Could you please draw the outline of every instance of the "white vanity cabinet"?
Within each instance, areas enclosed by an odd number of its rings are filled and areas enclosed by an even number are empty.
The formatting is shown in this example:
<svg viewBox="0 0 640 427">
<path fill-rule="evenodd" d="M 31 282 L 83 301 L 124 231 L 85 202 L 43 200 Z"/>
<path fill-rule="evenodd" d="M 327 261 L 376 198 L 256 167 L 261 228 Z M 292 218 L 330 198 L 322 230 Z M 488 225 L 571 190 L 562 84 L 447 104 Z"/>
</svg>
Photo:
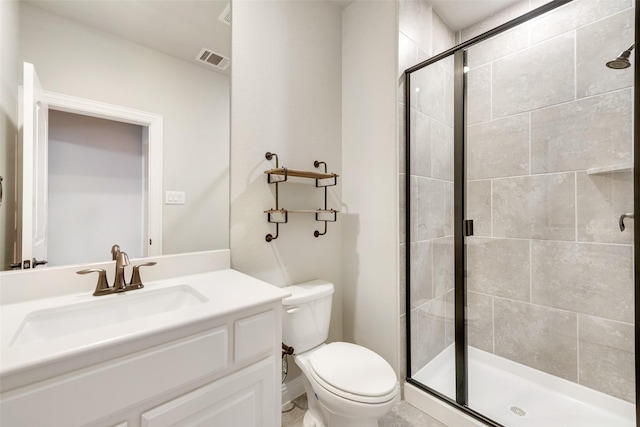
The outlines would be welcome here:
<svg viewBox="0 0 640 427">
<path fill-rule="evenodd" d="M 141 414 L 141 427 L 159 427 L 200 425 L 211 426 L 241 426 L 245 427 L 280 426 L 280 397 L 275 395 L 279 393 L 279 377 L 274 376 L 274 364 L 279 369 L 279 355 L 272 354 L 258 362 L 174 399 Z M 277 308 L 239 319 L 234 322 L 234 356 L 236 364 L 240 366 L 258 356 L 268 354 L 281 347 L 274 342 L 275 328 L 280 326 L 276 320 L 281 311 Z"/>
<path fill-rule="evenodd" d="M 109 357 L 111 350 L 105 351 L 102 361 L 43 380 L 3 392 L 0 396 L 0 426 L 56 426 L 147 427 L 200 425 L 217 427 L 250 426 L 280 427 L 280 406 L 281 302 L 272 300 L 267 303 L 228 313 L 160 335 L 147 337 L 142 341 L 155 344 L 114 358 Z"/>
<path fill-rule="evenodd" d="M 187 426 L 193 425 L 258 427 L 272 424 L 269 420 L 276 423 L 273 412 L 279 410 L 274 403 L 273 388 L 274 383 L 273 370 L 274 357 L 270 357 L 221 379 L 206 385 L 141 414 L 141 427 L 152 427 Z"/>
</svg>

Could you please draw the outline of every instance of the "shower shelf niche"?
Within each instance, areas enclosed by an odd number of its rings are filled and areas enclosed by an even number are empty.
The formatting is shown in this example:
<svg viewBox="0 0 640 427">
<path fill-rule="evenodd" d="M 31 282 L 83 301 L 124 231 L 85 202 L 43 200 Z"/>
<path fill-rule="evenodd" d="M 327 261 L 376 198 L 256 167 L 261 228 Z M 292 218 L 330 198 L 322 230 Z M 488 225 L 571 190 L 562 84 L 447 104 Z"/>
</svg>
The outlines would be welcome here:
<svg viewBox="0 0 640 427">
<path fill-rule="evenodd" d="M 628 172 L 633 170 L 633 163 L 630 162 L 616 165 L 592 168 L 587 169 L 587 175 L 595 175 L 608 173 L 621 172 Z"/>
<path fill-rule="evenodd" d="M 263 172 L 267 175 L 268 184 L 275 184 L 275 201 L 276 205 L 275 209 L 265 210 L 268 222 L 276 224 L 276 235 L 267 234 L 265 239 L 268 243 L 278 238 L 279 234 L 279 224 L 288 222 L 288 214 L 314 214 L 316 221 L 324 222 L 324 231 L 322 232 L 315 230 L 313 236 L 318 237 L 327 234 L 327 222 L 337 222 L 337 214 L 339 211 L 327 207 L 327 187 L 333 186 L 337 185 L 337 180 L 338 174 L 327 172 L 327 166 L 325 162 L 318 161 L 314 161 L 314 167 L 319 168 L 324 165 L 324 171 L 313 171 L 289 169 L 278 165 L 278 157 L 276 153 L 267 152 L 264 157 L 268 160 L 272 160 L 275 156 L 276 164 L 276 168 L 270 169 Z M 315 188 L 324 188 L 324 208 L 312 210 L 300 209 L 285 209 L 279 207 L 279 184 L 287 181 L 289 177 L 295 177 L 315 180 Z"/>
</svg>

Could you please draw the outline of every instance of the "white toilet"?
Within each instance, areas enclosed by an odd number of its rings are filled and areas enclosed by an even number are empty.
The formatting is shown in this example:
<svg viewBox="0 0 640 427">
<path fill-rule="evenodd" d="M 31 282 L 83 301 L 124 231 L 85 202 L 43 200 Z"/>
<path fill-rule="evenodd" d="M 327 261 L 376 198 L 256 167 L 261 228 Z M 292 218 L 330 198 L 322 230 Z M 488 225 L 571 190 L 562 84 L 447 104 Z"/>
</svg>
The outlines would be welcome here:
<svg viewBox="0 0 640 427">
<path fill-rule="evenodd" d="M 328 335 L 331 311 L 332 296 L 334 292 L 334 285 L 321 279 L 283 288 L 292 294 L 283 300 L 283 343 L 294 348 L 294 357 L 303 374 L 303 381 L 308 401 L 309 408 L 304 418 L 304 427 L 378 427 L 378 419 L 390 411 L 399 398 L 399 384 L 395 373 L 389 364 L 380 356 L 374 352 L 358 345 L 342 342 L 324 343 Z"/>
</svg>

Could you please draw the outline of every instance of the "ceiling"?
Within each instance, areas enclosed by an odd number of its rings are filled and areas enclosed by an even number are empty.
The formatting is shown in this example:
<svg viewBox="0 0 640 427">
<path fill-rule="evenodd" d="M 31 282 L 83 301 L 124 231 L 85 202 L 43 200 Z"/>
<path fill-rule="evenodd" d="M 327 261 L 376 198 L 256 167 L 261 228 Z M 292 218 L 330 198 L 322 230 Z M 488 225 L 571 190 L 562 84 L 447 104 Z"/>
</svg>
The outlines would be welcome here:
<svg viewBox="0 0 640 427">
<path fill-rule="evenodd" d="M 147 47 L 207 68 L 213 71 L 228 74 L 229 67 L 225 71 L 194 61 L 203 47 L 230 58 L 231 27 L 218 19 L 231 0 L 129 0 L 125 1 L 109 0 L 21 0 L 31 5 Z"/>
<path fill-rule="evenodd" d="M 203 47 L 230 58 L 230 26 L 217 19 L 231 0 L 25 0 L 21 1 L 53 13 L 181 59 L 207 68 L 213 71 L 228 74 L 228 70 L 222 71 L 194 61 Z M 519 0 L 430 0 L 434 8 L 453 31 L 467 27 L 509 6 Z M 351 0 L 329 0 L 342 8 L 346 8 L 354 1 Z"/>
<path fill-rule="evenodd" d="M 520 0 L 430 0 L 431 4 L 438 14 L 445 22 L 451 30 L 456 31 L 465 28 L 486 18 L 494 14 L 519 1 Z"/>
</svg>

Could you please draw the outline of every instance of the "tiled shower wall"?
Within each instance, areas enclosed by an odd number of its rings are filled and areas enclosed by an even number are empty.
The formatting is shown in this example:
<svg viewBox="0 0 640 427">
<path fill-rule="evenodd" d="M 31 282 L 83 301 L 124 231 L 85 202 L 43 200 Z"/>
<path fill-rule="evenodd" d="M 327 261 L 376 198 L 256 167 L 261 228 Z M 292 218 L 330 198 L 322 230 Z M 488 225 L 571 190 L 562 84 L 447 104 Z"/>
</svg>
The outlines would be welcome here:
<svg viewBox="0 0 640 427">
<path fill-rule="evenodd" d="M 632 220 L 624 233 L 617 228 L 619 215 L 633 210 L 632 174 L 629 169 L 606 173 L 597 169 L 632 162 L 632 70 L 609 70 L 603 64 L 631 44 L 634 36 L 632 0 L 579 0 L 471 48 L 468 53 L 467 168 L 467 218 L 475 219 L 475 237 L 467 240 L 468 334 L 470 345 L 529 366 L 633 402 L 634 396 Z M 412 113 L 412 206 L 411 243 L 412 267 L 412 373 L 417 371 L 452 341 L 452 311 L 453 255 L 451 243 L 450 179 L 433 173 L 439 157 L 452 156 L 449 135 L 434 137 L 434 116 L 420 102 L 421 88 L 412 104 L 418 110 Z M 484 22 L 457 34 L 463 41 L 495 26 L 494 22 Z M 518 15 L 537 5 L 523 1 L 506 12 Z M 401 2 L 400 53 L 403 58 L 403 23 Z M 427 144 L 430 155 L 422 153 L 421 144 Z M 435 73 L 429 69 L 419 72 L 426 75 Z"/>
<path fill-rule="evenodd" d="M 475 219 L 475 237 L 467 241 L 468 331 L 469 345 L 633 402 L 634 394 L 632 220 L 624 233 L 618 229 L 618 216 L 633 211 L 632 152 L 632 70 L 610 70 L 603 65 L 634 42 L 632 1 L 614 1 L 577 0 L 562 8 L 469 49 L 467 130 L 468 190 L 467 218 Z M 596 169 L 616 165 L 630 166 L 620 171 L 600 172 Z"/>
</svg>

